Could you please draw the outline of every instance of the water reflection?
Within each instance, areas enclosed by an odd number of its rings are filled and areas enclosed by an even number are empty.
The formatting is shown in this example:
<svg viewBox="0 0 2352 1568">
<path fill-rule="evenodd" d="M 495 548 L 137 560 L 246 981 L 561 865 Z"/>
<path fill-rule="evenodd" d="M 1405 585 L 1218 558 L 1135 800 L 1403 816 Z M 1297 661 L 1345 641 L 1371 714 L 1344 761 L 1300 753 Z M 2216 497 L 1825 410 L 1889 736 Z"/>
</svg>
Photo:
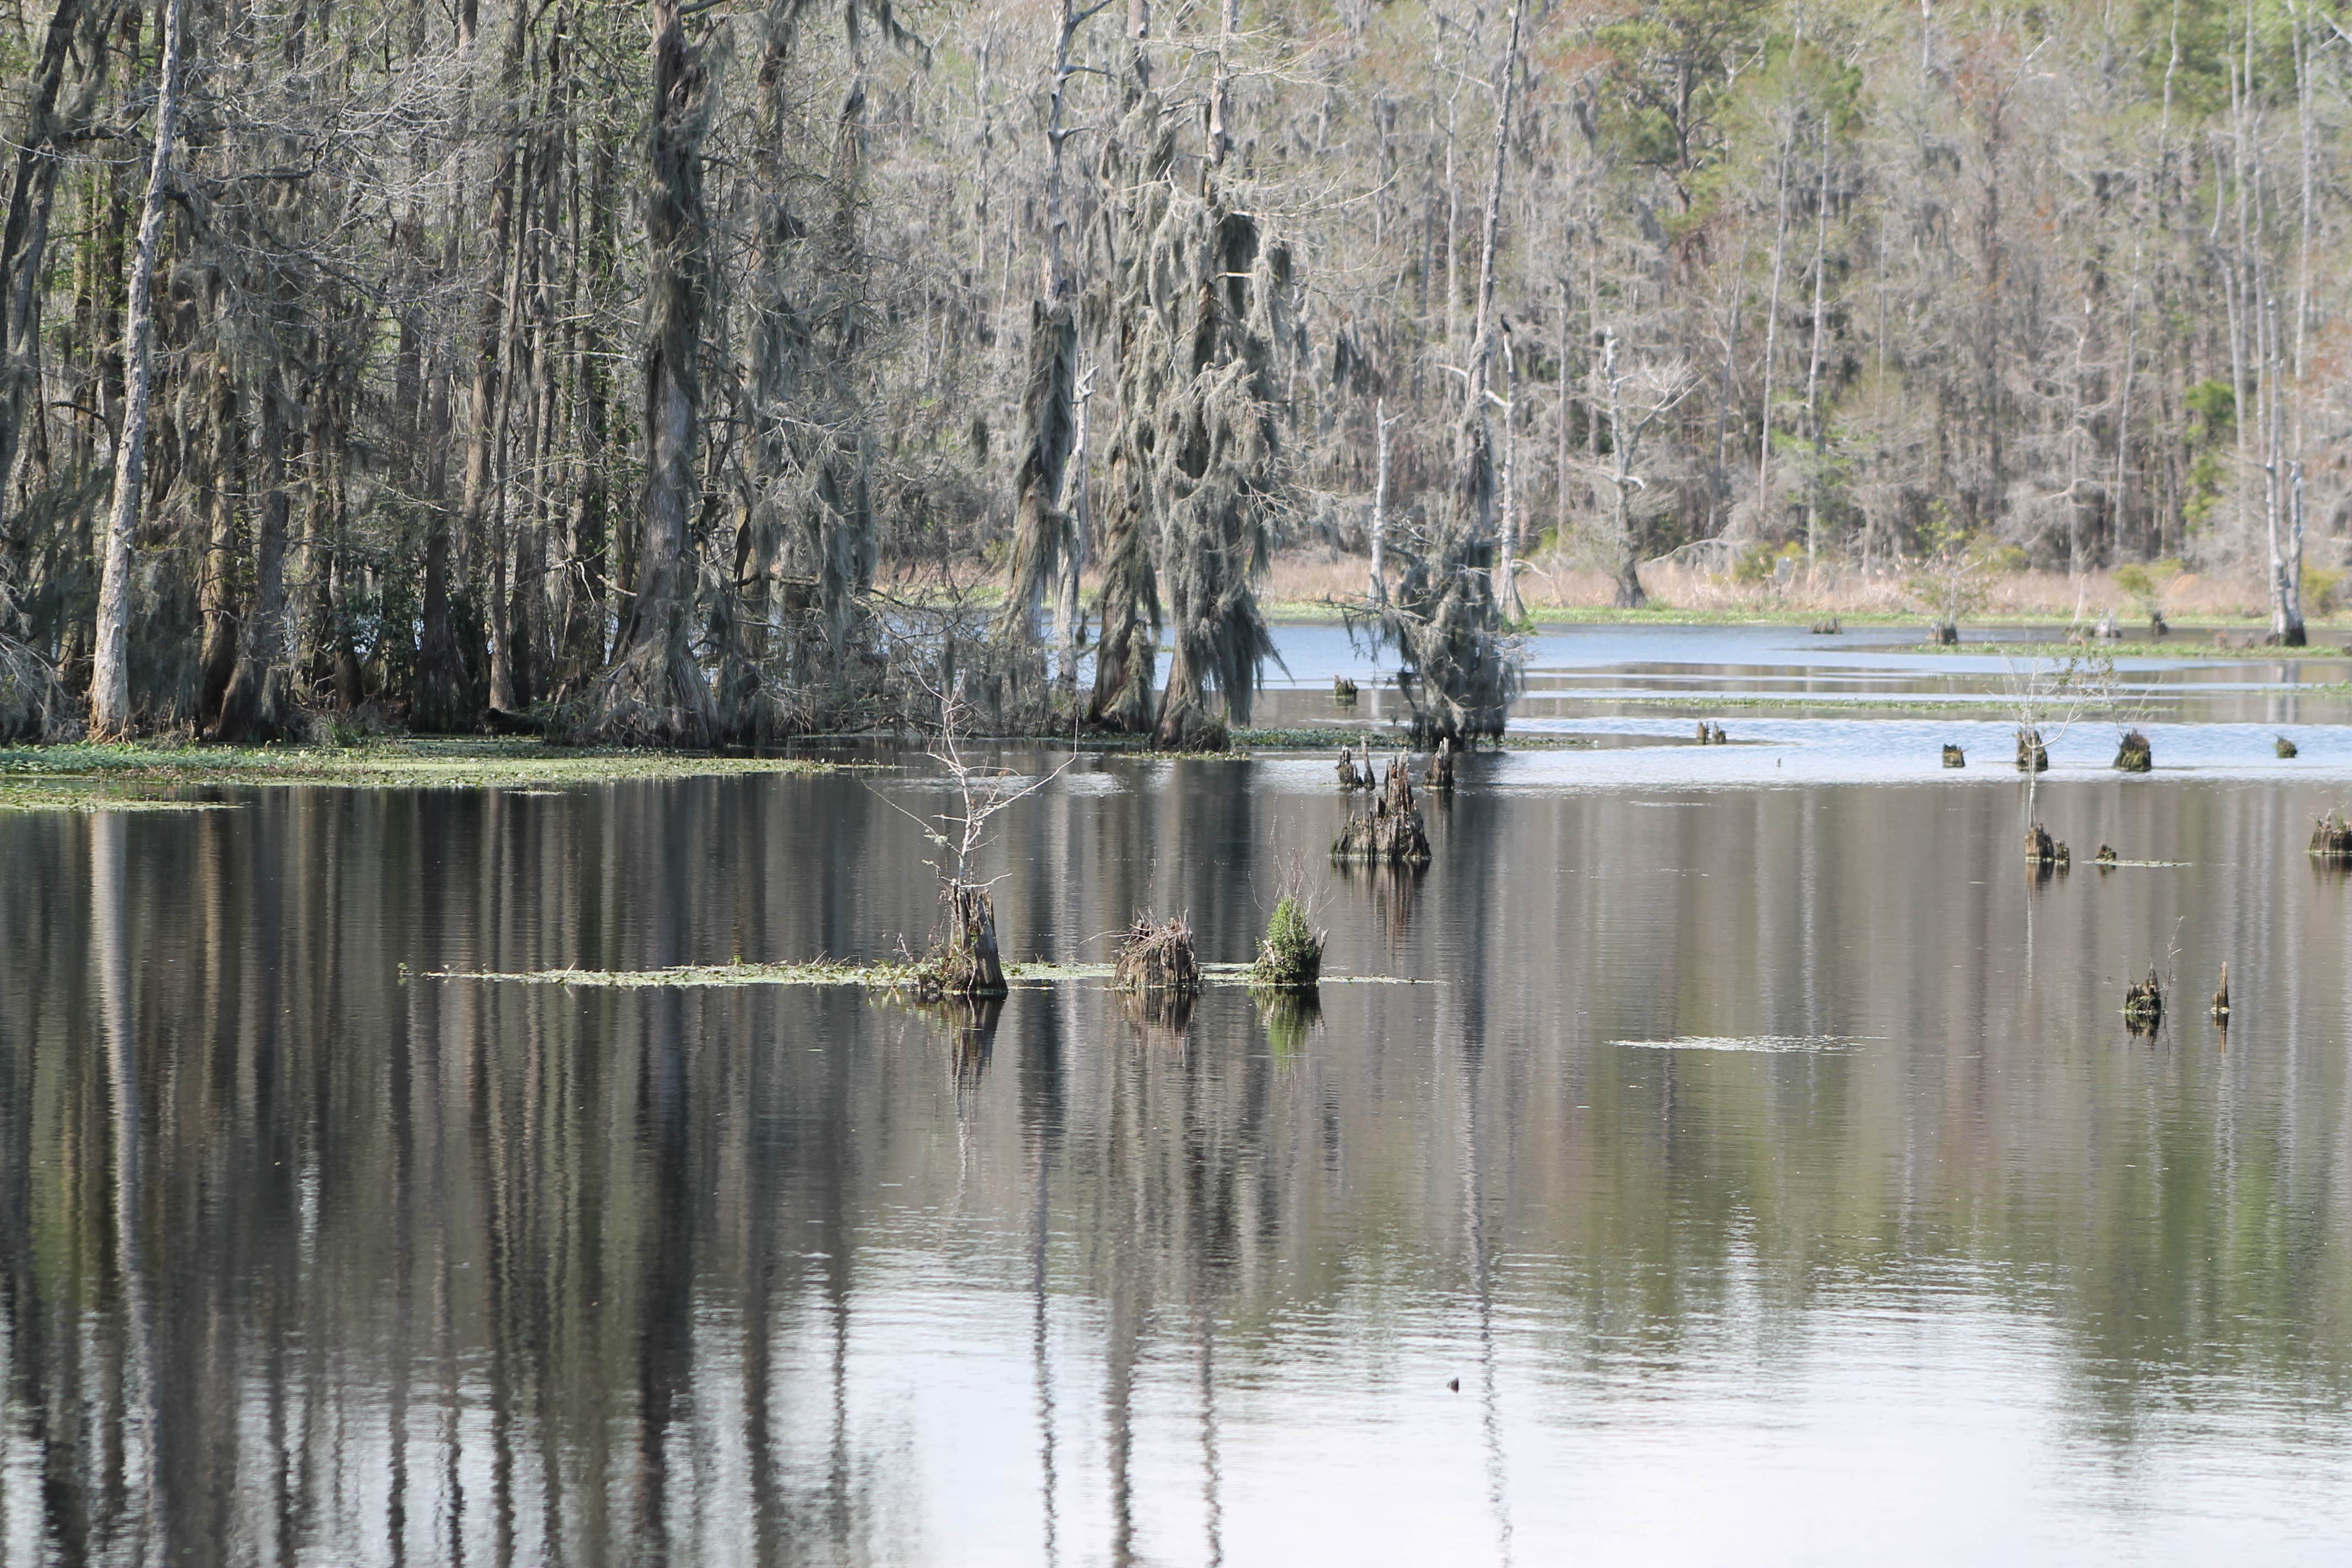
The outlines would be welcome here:
<svg viewBox="0 0 2352 1568">
<path fill-rule="evenodd" d="M 1069 984 L 980 1008 L 920 1010 L 842 990 L 582 991 L 424 979 L 430 972 L 887 953 L 932 915 L 922 847 L 857 780 L 713 779 L 530 795 L 259 791 L 224 813 L 0 818 L 1 1560 L 322 1562 L 1473 1561 L 1796 1554 L 1827 1517 L 1927 1556 L 2100 1554 L 2161 1542 L 2285 1557 L 2352 1538 L 2347 882 L 2302 853 L 2325 785 L 2047 779 L 2034 808 L 2063 839 L 2185 865 L 2029 878 L 2014 788 L 1917 785 L 1560 793 L 1508 784 L 1514 758 L 1431 818 L 1437 864 L 1417 878 L 1334 874 L 1322 896 L 1332 984 L 1300 1005 L 1214 986 L 1181 1015 Z M 1283 851 L 1327 842 L 1343 812 L 1321 760 L 1247 763 L 1097 761 L 1010 814 L 992 863 L 1012 954 L 1089 959 L 1136 907 L 1186 911 L 1213 962 L 1249 958 Z M 2121 987 L 2156 963 L 2190 999 L 2227 958 L 2237 1010 L 2226 1038 L 2186 999 L 2145 1042 L 2125 1031 Z"/>
</svg>

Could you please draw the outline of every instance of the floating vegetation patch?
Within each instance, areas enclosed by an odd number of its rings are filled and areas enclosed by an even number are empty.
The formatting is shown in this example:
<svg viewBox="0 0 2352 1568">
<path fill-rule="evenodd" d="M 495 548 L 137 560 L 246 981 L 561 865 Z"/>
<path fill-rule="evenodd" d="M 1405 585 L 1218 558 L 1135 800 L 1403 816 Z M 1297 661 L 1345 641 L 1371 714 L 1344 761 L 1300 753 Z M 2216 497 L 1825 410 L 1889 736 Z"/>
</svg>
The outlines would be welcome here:
<svg viewBox="0 0 2352 1568">
<path fill-rule="evenodd" d="M 0 813 L 66 812 L 78 813 L 124 812 L 187 812 L 231 809 L 234 803 L 124 793 L 99 780 L 78 786 L 73 784 L 35 785 L 0 778 Z"/>
<path fill-rule="evenodd" d="M 122 803 L 140 791 L 205 786 L 330 785 L 376 788 L 475 788 L 534 786 L 534 794 L 590 784 L 753 773 L 803 774 L 835 770 L 847 764 L 795 757 L 763 757 L 553 746 L 532 741 L 461 738 L 388 741 L 355 746 L 219 746 L 73 745 L 0 748 L 0 809 L 42 795 L 68 800 L 88 792 L 112 790 Z"/>
<path fill-rule="evenodd" d="M 1822 1036 L 1760 1036 L 1753 1037 L 1690 1037 L 1666 1040 L 1616 1040 L 1608 1043 L 1628 1049 L 1760 1053 L 1769 1054 L 1840 1052 L 1868 1042 L 1872 1037 Z"/>
<path fill-rule="evenodd" d="M 613 971 L 565 968 L 524 972 L 429 971 L 417 977 L 426 979 L 625 989 L 669 987 L 785 986 L 840 985 L 912 993 L 922 987 L 923 969 L 919 963 L 819 960 L 796 963 L 740 963 L 709 965 L 683 965 L 640 971 Z M 1111 982 L 1117 977 L 1111 963 L 1031 962 L 1003 964 L 1007 984 L 1038 986 L 1066 982 Z M 1201 985 L 1242 986 L 1251 983 L 1252 964 L 1220 963 L 1200 964 Z M 1323 984 L 1435 984 L 1399 976 L 1325 974 Z"/>
</svg>

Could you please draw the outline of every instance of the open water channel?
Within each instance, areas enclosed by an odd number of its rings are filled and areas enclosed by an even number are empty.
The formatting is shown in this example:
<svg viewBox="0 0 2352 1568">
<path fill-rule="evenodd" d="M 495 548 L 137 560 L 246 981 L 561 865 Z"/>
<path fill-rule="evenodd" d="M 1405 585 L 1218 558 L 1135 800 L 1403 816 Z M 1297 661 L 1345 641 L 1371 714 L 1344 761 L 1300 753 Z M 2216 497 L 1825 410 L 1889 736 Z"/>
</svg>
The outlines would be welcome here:
<svg viewBox="0 0 2352 1568">
<path fill-rule="evenodd" d="M 1327 753 L 1175 761 L 1088 755 L 1003 816 L 987 859 L 1009 956 L 1095 962 L 1135 910 L 1189 913 L 1206 960 L 1247 959 L 1287 858 L 1306 858 L 1330 939 L 1318 1016 L 1282 1014 L 1213 984 L 1182 1024 L 1137 1016 L 1097 979 L 1022 986 L 998 1009 L 930 1012 L 845 986 L 586 987 L 443 975 L 887 955 L 930 928 L 934 881 L 907 816 L 945 801 L 929 765 L 530 790 L 236 789 L 200 812 L 0 814 L 0 1563 L 1621 1563 L 2347 1561 L 2352 1531 L 2352 883 L 2305 852 L 2315 814 L 2352 800 L 2345 660 L 2128 660 L 2118 676 L 2155 746 L 2155 774 L 2118 777 L 2104 718 L 2067 728 L 2030 809 L 2074 850 L 2068 874 L 2030 876 L 2019 846 L 2029 809 L 1998 710 L 2003 662 L 1772 630 L 1591 629 L 1541 637 L 1515 730 L 1556 744 L 1469 759 L 1452 803 L 1426 805 L 1435 863 L 1422 876 L 1341 874 L 1323 861 L 1345 810 Z M 1338 630 L 1291 627 L 1261 722 L 1332 722 L 1329 675 L 1356 670 L 1363 718 L 1395 705 Z M 2152 965 L 2175 979 L 2164 1028 L 2127 1034 L 2121 988 Z M 1734 744 L 1691 745 L 1693 706 L 1713 703 Z M 2236 1006 L 2225 1035 L 2202 1003 L 2225 960 Z"/>
</svg>

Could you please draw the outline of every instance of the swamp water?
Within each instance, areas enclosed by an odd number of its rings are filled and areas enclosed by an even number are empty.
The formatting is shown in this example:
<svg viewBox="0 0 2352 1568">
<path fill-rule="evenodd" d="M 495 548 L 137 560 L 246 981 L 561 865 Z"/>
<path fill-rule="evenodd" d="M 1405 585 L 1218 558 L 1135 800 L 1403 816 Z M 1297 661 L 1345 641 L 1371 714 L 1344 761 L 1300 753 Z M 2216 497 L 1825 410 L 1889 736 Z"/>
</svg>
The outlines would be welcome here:
<svg viewBox="0 0 2352 1568">
<path fill-rule="evenodd" d="M 2070 874 L 2028 875 L 2022 793 L 1994 714 L 1875 719 L 1729 708 L 1730 747 L 1685 746 L 1690 719 L 1612 699 L 1666 681 L 1705 696 L 1766 680 L 1953 682 L 1947 667 L 1815 665 L 1801 634 L 1752 651 L 1740 634 L 1687 634 L 1707 662 L 1537 661 L 1526 725 L 1597 744 L 1468 759 L 1451 805 L 1424 803 L 1436 861 L 1423 877 L 1328 873 L 1316 919 L 1331 931 L 1318 1016 L 1273 1011 L 1213 984 L 1182 1024 L 1138 1017 L 1097 979 L 1021 987 L 999 1007 L 929 1011 L 845 986 L 572 987 L 436 975 L 889 955 L 929 929 L 934 883 L 907 818 L 947 798 L 922 768 L 485 791 L 236 789 L 208 811 L 0 816 L 0 1563 L 1102 1563 L 2343 1562 L 2352 1541 L 2352 882 L 2305 854 L 2313 816 L 2352 797 L 2340 700 L 2261 687 L 2276 670 L 2159 670 L 2153 776 L 2110 773 L 2111 724 L 2057 739 L 2034 812 L 2074 849 Z M 989 859 L 1007 956 L 1097 962 L 1136 908 L 1189 914 L 1207 961 L 1247 960 L 1290 853 L 1315 868 L 1343 816 L 1326 754 L 1216 761 L 1088 757 L 1004 816 Z M 1328 678 L 1303 636 L 1265 718 L 1323 722 Z M 2152 963 L 2178 977 L 2161 1032 L 2127 1035 L 2121 990 Z M 2225 959 L 2237 1009 L 2225 1039 L 2202 1003 Z M 1937 743 L 1960 736 L 1972 765 L 1944 773 Z"/>
</svg>

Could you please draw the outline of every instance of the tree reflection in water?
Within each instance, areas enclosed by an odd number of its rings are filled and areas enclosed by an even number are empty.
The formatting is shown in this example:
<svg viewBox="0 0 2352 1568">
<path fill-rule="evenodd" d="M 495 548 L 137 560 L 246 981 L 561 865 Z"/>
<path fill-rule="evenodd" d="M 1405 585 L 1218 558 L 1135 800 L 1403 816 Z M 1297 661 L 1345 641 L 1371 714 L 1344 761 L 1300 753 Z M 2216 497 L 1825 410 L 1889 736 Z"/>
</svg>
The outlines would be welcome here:
<svg viewBox="0 0 2352 1568">
<path fill-rule="evenodd" d="M 1741 1529 L 1768 1543 L 1817 1496 L 1742 1445 L 1773 1400 L 1786 1453 L 1840 1462 L 1806 1409 L 1863 1409 L 1897 1456 L 1955 1402 L 1989 1435 L 1972 1458 L 2028 1453 L 2057 1479 L 2013 1500 L 2021 1533 L 2059 1515 L 2127 1531 L 2152 1503 L 2117 1473 L 2162 1475 L 2166 1507 L 2258 1542 L 2280 1494 L 2244 1477 L 2292 1473 L 2318 1531 L 2342 1526 L 2352 1365 L 2343 1035 L 2351 889 L 2302 854 L 2317 795 L 2292 787 L 2043 783 L 2040 807 L 2073 842 L 2150 846 L 2188 865 L 2030 883 L 2016 874 L 2014 801 L 1997 788 L 1791 789 L 1671 797 L 1461 794 L 1424 879 L 1335 887 L 1320 1014 L 1270 1011 L 1234 986 L 1140 1020 L 1097 982 L 1028 988 L 982 1014 L 929 1015 L 843 988 L 580 990 L 422 978 L 430 972 L 885 953 L 929 920 L 930 874 L 855 784 L 698 780 L 546 795 L 269 790 L 224 812 L 0 817 L 0 1559 L 449 1563 L 1240 1560 L 1284 1546 L 1303 1512 L 1328 1551 L 1410 1553 L 1433 1530 L 1462 1557 L 1539 1559 L 1657 1527 L 1631 1500 L 1686 1473 L 1729 1487 Z M 1075 958 L 1137 906 L 1186 910 L 1212 963 L 1245 960 L 1262 923 L 1257 857 L 1329 831 L 1340 805 L 1255 764 L 1105 763 L 1133 787 L 1051 794 L 1007 816 L 1003 939 L 1012 955 Z M 2124 1042 L 2119 983 L 2179 941 L 2184 975 L 2232 964 L 2232 1048 L 2191 1008 L 2150 1048 Z M 1665 1431 L 1688 1461 L 1625 1485 L 1620 1465 Z M 1971 1368 L 1886 1337 L 1889 1322 L 1992 1359 Z M 1940 1520 L 1890 1488 L 1878 1518 Z"/>
</svg>

